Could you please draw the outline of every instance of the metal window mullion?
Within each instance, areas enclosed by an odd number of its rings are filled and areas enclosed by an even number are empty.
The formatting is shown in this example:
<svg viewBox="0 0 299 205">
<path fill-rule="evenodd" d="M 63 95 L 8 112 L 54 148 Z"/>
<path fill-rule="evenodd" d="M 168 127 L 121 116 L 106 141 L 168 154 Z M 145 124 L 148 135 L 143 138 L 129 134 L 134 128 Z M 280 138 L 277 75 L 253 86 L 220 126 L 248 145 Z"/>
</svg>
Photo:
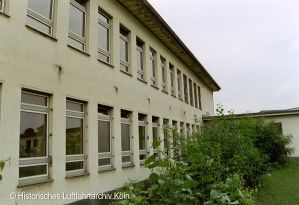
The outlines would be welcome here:
<svg viewBox="0 0 299 205">
<path fill-rule="evenodd" d="M 38 21 L 51 27 L 53 26 L 53 20 L 47 18 L 32 10 L 28 8 L 27 10 L 27 14 L 31 17 Z"/>
</svg>

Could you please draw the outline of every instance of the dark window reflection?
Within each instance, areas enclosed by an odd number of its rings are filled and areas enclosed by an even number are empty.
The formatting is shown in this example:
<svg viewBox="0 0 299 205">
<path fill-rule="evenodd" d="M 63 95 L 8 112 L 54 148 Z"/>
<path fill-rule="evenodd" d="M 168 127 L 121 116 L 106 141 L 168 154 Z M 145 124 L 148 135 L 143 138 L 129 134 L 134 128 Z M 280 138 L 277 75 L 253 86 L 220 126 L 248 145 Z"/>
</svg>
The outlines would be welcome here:
<svg viewBox="0 0 299 205">
<path fill-rule="evenodd" d="M 110 158 L 102 158 L 104 159 L 99 159 L 98 162 L 99 167 L 100 166 L 111 165 L 111 161 Z"/>
<path fill-rule="evenodd" d="M 122 123 L 121 126 L 121 139 L 122 147 L 122 151 L 130 151 L 130 128 L 129 124 L 126 124 Z"/>
<path fill-rule="evenodd" d="M 29 177 L 33 176 L 42 175 L 46 175 L 47 173 L 47 166 L 45 165 L 38 165 L 38 166 L 22 167 L 19 168 L 19 178 Z"/>
<path fill-rule="evenodd" d="M 139 148 L 140 150 L 144 150 L 146 149 L 145 145 L 146 147 L 145 142 L 145 127 L 143 126 L 139 126 Z"/>
<path fill-rule="evenodd" d="M 83 119 L 77 118 L 67 117 L 66 120 L 66 154 L 68 155 L 83 154 Z"/>
<path fill-rule="evenodd" d="M 20 158 L 39 157 L 47 156 L 46 155 L 46 150 L 47 128 L 47 115 L 45 114 L 26 112 L 22 111 L 21 113 L 20 136 Z"/>
<path fill-rule="evenodd" d="M 98 136 L 99 134 L 98 143 L 98 151 L 99 153 L 104 152 L 110 152 L 110 122 L 106 121 L 98 121 Z"/>
<path fill-rule="evenodd" d="M 70 171 L 74 170 L 83 169 L 83 161 L 80 161 L 76 162 L 70 162 L 66 163 L 66 171 Z"/>
</svg>

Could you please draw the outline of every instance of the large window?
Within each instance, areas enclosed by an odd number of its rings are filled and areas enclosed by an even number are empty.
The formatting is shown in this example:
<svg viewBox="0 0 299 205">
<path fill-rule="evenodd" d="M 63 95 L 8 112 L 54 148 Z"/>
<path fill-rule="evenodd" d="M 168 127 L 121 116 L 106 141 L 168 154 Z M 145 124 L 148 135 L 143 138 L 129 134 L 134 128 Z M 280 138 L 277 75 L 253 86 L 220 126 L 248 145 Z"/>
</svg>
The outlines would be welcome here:
<svg viewBox="0 0 299 205">
<path fill-rule="evenodd" d="M 120 26 L 120 70 L 127 72 L 129 72 L 129 33 L 128 29 L 127 29 L 122 26 Z"/>
<path fill-rule="evenodd" d="M 141 41 L 138 37 L 136 40 L 136 52 L 137 68 L 137 78 L 143 80 L 145 79 L 145 75 L 144 62 L 144 45 L 143 41 Z"/>
<path fill-rule="evenodd" d="M 166 66 L 166 62 L 165 57 L 164 59 L 161 55 L 160 60 L 161 73 L 162 77 L 162 90 L 167 91 L 167 73 Z"/>
<path fill-rule="evenodd" d="M 157 78 L 156 63 L 156 52 L 152 49 L 150 49 L 150 54 L 149 67 L 151 70 L 151 85 L 156 86 L 157 86 Z"/>
<path fill-rule="evenodd" d="M 98 14 L 98 58 L 102 61 L 106 62 L 107 63 L 111 63 L 111 17 L 107 14 L 104 12 L 100 10 Z"/>
<path fill-rule="evenodd" d="M 19 174 L 20 184 L 24 184 L 46 180 L 49 178 L 49 163 L 50 159 L 48 151 L 48 130 L 49 106 L 49 96 L 33 92 L 26 91 L 22 91 L 21 98 L 20 128 L 19 161 Z"/>
<path fill-rule="evenodd" d="M 181 71 L 179 70 L 177 70 L 177 83 L 178 97 L 180 99 L 182 99 L 182 80 Z"/>
<path fill-rule="evenodd" d="M 68 37 L 69 35 L 68 41 L 69 45 L 83 51 L 87 50 L 86 49 L 86 3 L 87 1 L 74 0 L 70 0 L 70 4 L 69 23 L 69 30 Z"/>
<path fill-rule="evenodd" d="M 198 85 L 198 106 L 200 110 L 202 110 L 202 106 L 201 97 L 201 89 Z"/>
<path fill-rule="evenodd" d="M 112 114 L 112 108 L 107 106 L 102 105 L 98 105 L 98 161 L 99 171 L 104 170 L 111 169 L 113 168 L 112 155 L 112 143 L 111 124 Z"/>
<path fill-rule="evenodd" d="M 158 141 L 159 139 L 159 118 L 157 117 L 152 117 L 152 136 L 153 142 Z M 158 153 L 158 148 L 154 147 L 153 150 L 154 155 L 157 157 L 159 156 Z"/>
<path fill-rule="evenodd" d="M 53 34 L 53 16 L 54 0 L 28 0 L 27 19 L 27 24 L 32 27 L 46 34 L 51 35 Z"/>
<path fill-rule="evenodd" d="M 184 91 L 184 101 L 187 103 L 189 103 L 188 96 L 188 80 L 186 75 L 184 73 L 183 77 L 183 81 Z"/>
<path fill-rule="evenodd" d="M 85 117 L 85 105 L 83 102 L 67 99 L 66 104 L 66 168 L 67 176 L 70 176 L 79 174 L 83 174 L 85 171 L 85 167 L 84 144 L 84 135 L 85 129 L 84 131 Z"/>
<path fill-rule="evenodd" d="M 132 147 L 133 149 L 132 143 L 131 130 L 131 112 L 125 110 L 121 110 L 121 138 L 122 156 L 122 162 L 123 166 L 130 165 L 134 164 L 133 163 L 133 156 Z"/>
<path fill-rule="evenodd" d="M 191 79 L 189 79 L 189 90 L 190 104 L 191 106 L 195 105 L 193 103 L 193 84 Z"/>
<path fill-rule="evenodd" d="M 197 87 L 196 83 L 193 83 L 194 86 L 193 87 L 194 95 L 195 107 L 198 108 L 198 102 L 197 91 Z"/>
<path fill-rule="evenodd" d="M 175 79 L 174 66 L 171 64 L 169 64 L 169 69 L 170 83 L 170 90 L 172 95 L 175 95 Z"/>
<path fill-rule="evenodd" d="M 138 114 L 138 118 L 139 136 L 139 155 L 140 163 L 143 164 L 146 158 L 147 154 L 147 144 L 146 127 L 146 115 L 142 114 Z"/>
</svg>

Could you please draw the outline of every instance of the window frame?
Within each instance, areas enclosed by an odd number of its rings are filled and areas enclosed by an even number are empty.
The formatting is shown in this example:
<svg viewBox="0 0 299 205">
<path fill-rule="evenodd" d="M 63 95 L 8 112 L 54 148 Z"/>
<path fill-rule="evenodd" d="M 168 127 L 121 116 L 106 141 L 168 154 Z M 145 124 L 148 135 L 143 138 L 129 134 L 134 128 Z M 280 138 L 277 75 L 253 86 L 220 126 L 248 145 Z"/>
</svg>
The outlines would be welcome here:
<svg viewBox="0 0 299 205">
<path fill-rule="evenodd" d="M 145 70 L 144 55 L 144 42 L 138 38 L 136 40 L 136 51 L 137 51 L 136 53 L 140 52 L 141 54 L 141 63 L 142 65 L 140 69 L 137 65 L 137 78 L 141 80 L 145 80 L 146 75 L 144 74 L 146 74 Z M 138 41 L 141 45 L 142 43 L 142 46 L 139 46 L 138 43 Z M 136 60 L 138 59 L 136 55 Z M 139 76 L 140 74 L 140 78 Z M 138 66 L 138 63 L 137 64 Z"/>
<path fill-rule="evenodd" d="M 193 82 L 193 86 L 194 98 L 194 102 L 195 100 L 194 104 L 197 109 L 198 107 L 198 101 L 197 90 L 197 86 L 195 82 Z"/>
<path fill-rule="evenodd" d="M 39 114 L 42 114 L 46 116 L 46 127 L 47 125 L 46 133 L 46 137 L 45 141 L 46 145 L 46 152 L 44 157 L 35 157 L 21 158 L 19 153 L 19 168 L 24 167 L 31 167 L 43 165 L 46 165 L 46 174 L 30 176 L 28 177 L 24 177 L 20 178 L 20 172 L 19 175 L 19 183 L 22 184 L 32 183 L 32 179 L 37 182 L 48 180 L 49 180 L 49 169 L 51 160 L 51 156 L 49 154 L 49 114 L 50 110 L 49 105 L 49 100 L 50 96 L 46 94 L 40 94 L 36 92 L 32 91 L 28 91 L 22 90 L 21 95 L 24 93 L 37 96 L 44 97 L 47 99 L 46 103 L 47 105 L 45 106 L 28 103 L 23 103 L 21 100 L 20 109 L 20 116 L 22 112 L 23 112 Z M 20 140 L 20 136 L 19 135 L 19 140 Z M 20 141 L 19 142 L 19 147 L 20 145 Z M 20 121 L 21 123 L 21 118 Z"/>
<path fill-rule="evenodd" d="M 175 81 L 175 72 L 174 65 L 170 63 L 169 64 L 169 68 L 170 84 L 170 90 L 172 95 L 174 96 L 176 95 L 175 88 L 175 84 L 176 86 Z"/>
<path fill-rule="evenodd" d="M 183 96 L 182 85 L 182 73 L 178 68 L 177 71 L 177 80 L 176 78 L 177 82 L 178 96 L 179 99 L 183 100 Z"/>
<path fill-rule="evenodd" d="M 0 13 L 4 13 L 5 11 L 5 0 L 1 0 L 0 7 Z"/>
<path fill-rule="evenodd" d="M 130 54 L 129 48 L 130 50 L 130 31 L 121 25 L 120 28 L 119 37 L 120 43 L 122 39 L 126 44 L 126 53 L 128 60 L 127 58 L 127 62 L 126 59 L 122 59 L 120 54 L 120 70 L 124 72 L 129 73 L 130 71 L 129 67 L 130 65 L 130 56 L 129 52 Z M 127 35 L 128 36 L 123 35 L 121 31 L 121 30 L 125 31 Z M 123 70 L 122 67 L 123 65 L 126 69 L 127 70 Z M 120 47 L 120 51 L 121 53 L 121 49 Z"/>
<path fill-rule="evenodd" d="M 83 20 L 84 26 L 84 37 L 77 34 L 70 30 L 70 26 L 69 24 L 68 33 L 68 38 L 70 38 L 74 40 L 83 45 L 83 50 L 72 45 L 68 42 L 68 45 L 75 48 L 84 51 L 82 52 L 86 52 L 87 42 L 87 10 L 86 6 L 87 5 L 83 6 L 74 0 L 70 0 L 70 6 L 72 5 L 78 9 L 79 10 L 83 12 L 84 16 L 84 22 Z M 70 18 L 70 12 L 69 14 L 69 20 Z"/>
<path fill-rule="evenodd" d="M 54 10 L 56 2 L 56 0 L 50 0 L 51 2 L 51 15 L 50 13 L 51 19 L 49 19 L 46 17 L 31 9 L 30 10 L 28 3 L 27 6 L 27 17 L 31 18 L 36 21 L 49 27 L 50 29 L 50 33 L 46 33 L 35 27 L 27 23 L 25 24 L 39 31 L 48 35 L 53 36 L 54 34 Z M 4 3 L 4 0 L 3 1 Z"/>
<path fill-rule="evenodd" d="M 188 83 L 188 79 L 187 75 L 183 74 L 183 84 L 184 98 L 184 102 L 188 104 L 189 104 L 189 96 Z"/>
<path fill-rule="evenodd" d="M 154 143 L 154 133 L 153 131 L 155 127 L 157 131 L 156 135 L 157 133 L 157 139 L 158 141 L 160 137 L 159 132 L 159 117 L 153 117 L 156 118 L 154 122 L 154 119 L 152 119 L 152 140 Z M 159 156 L 159 148 L 153 148 L 153 154 Z"/>
<path fill-rule="evenodd" d="M 149 53 L 149 59 L 152 63 L 151 72 L 151 85 L 153 86 L 157 86 L 157 68 L 156 64 L 157 58 L 157 53 L 154 49 L 150 48 Z"/>
<path fill-rule="evenodd" d="M 139 148 L 139 158 L 140 164 L 144 164 L 145 161 L 147 157 L 148 151 L 147 145 L 148 145 L 147 127 L 147 119 L 146 121 L 147 116 L 145 115 L 143 115 L 143 120 L 139 120 L 138 118 L 138 130 L 141 126 L 144 127 L 144 135 L 145 145 L 145 149 L 140 149 L 140 145 Z M 145 159 L 141 160 L 140 157 L 145 155 Z M 140 139 L 140 136 L 139 137 Z"/>
<path fill-rule="evenodd" d="M 201 95 L 201 90 L 200 86 L 197 86 L 198 98 L 198 107 L 201 111 L 202 110 L 202 106 Z"/>
<path fill-rule="evenodd" d="M 84 174 L 86 171 L 87 166 L 86 165 L 87 162 L 86 161 L 87 156 L 85 153 L 85 143 L 84 141 L 86 136 L 85 131 L 85 125 L 86 121 L 85 116 L 86 115 L 85 111 L 86 103 L 78 101 L 79 100 L 69 99 L 67 97 L 66 102 L 66 103 L 69 102 L 77 104 L 81 104 L 83 109 L 82 108 L 82 112 L 73 110 L 68 110 L 66 107 L 66 116 L 65 114 L 66 120 L 69 118 L 81 119 L 82 121 L 82 154 L 76 154 L 68 155 L 66 154 L 65 162 L 65 167 L 66 165 L 67 163 L 78 162 L 83 162 L 83 168 L 81 169 L 72 170 L 68 171 L 66 170 L 66 166 L 65 169 L 66 177 L 70 177 Z M 66 134 L 65 136 L 65 141 L 66 139 Z M 67 143 L 65 147 L 66 149 L 67 145 Z M 66 132 L 66 127 L 65 130 Z"/>
<path fill-rule="evenodd" d="M 112 125 L 112 117 L 113 119 L 112 112 L 112 108 L 109 109 L 109 111 L 107 107 L 108 113 L 108 115 L 104 115 L 103 113 L 98 112 L 98 117 L 97 121 L 109 122 L 110 134 L 110 152 L 99 152 L 99 149 L 98 152 L 98 160 L 103 159 L 110 159 L 110 164 L 108 165 L 104 165 L 100 166 L 98 163 L 98 167 L 99 171 L 108 170 L 113 169 L 114 167 L 113 156 L 114 158 L 113 149 L 113 145 L 112 145 L 114 137 L 113 138 L 112 130 L 113 132 Z M 99 132 L 98 134 L 98 141 L 99 139 Z"/>
<path fill-rule="evenodd" d="M 194 106 L 194 101 L 193 96 L 194 98 L 193 93 L 193 83 L 192 79 L 189 78 L 188 80 L 189 86 L 188 85 L 189 89 L 189 101 L 191 106 Z"/>
<path fill-rule="evenodd" d="M 162 78 L 161 82 L 162 90 L 167 92 L 167 72 L 166 59 L 162 56 L 160 56 L 160 60 L 161 76 L 161 80 Z"/>
<path fill-rule="evenodd" d="M 102 26 L 107 29 L 108 29 L 108 39 L 109 37 L 108 44 L 108 51 L 100 47 L 99 42 L 98 43 L 98 54 L 101 54 L 105 56 L 109 59 L 108 62 L 105 61 L 99 58 L 99 55 L 98 58 L 99 60 L 109 64 L 111 64 L 111 48 L 112 50 L 111 42 L 112 44 L 111 35 L 112 37 L 111 33 L 112 27 L 111 25 L 112 17 L 105 12 L 101 9 L 99 7 L 98 11 L 98 15 L 101 15 L 107 19 L 109 23 L 107 25 L 107 23 L 103 21 L 98 17 L 98 26 Z"/>
<path fill-rule="evenodd" d="M 129 134 L 130 150 L 128 151 L 123 151 L 121 148 L 121 157 L 122 167 L 124 167 L 129 166 L 134 164 L 133 157 L 133 145 L 132 128 L 132 122 L 130 118 L 131 118 L 131 113 L 128 112 L 128 118 L 123 118 L 121 115 L 121 125 L 124 124 L 125 124 L 129 126 Z M 122 158 L 124 157 L 130 157 L 130 161 L 128 162 L 123 162 Z M 122 136 L 122 129 L 121 131 L 121 138 Z M 122 144 L 121 145 L 122 147 Z"/>
</svg>

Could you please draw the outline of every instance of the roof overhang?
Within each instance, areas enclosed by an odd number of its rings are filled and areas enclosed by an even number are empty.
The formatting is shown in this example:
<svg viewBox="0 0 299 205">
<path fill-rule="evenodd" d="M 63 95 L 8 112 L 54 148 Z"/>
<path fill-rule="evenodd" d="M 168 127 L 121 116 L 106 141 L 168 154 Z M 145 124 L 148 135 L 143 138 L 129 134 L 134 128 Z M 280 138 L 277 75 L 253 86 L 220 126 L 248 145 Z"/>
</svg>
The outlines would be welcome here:
<svg viewBox="0 0 299 205">
<path fill-rule="evenodd" d="M 163 19 L 158 13 L 149 3 L 147 0 L 116 0 L 141 22 L 146 28 L 150 31 L 169 49 L 184 63 L 213 91 L 219 91 L 221 88 L 217 83 L 202 65 L 194 55 L 180 39 L 176 34 Z"/>
</svg>

